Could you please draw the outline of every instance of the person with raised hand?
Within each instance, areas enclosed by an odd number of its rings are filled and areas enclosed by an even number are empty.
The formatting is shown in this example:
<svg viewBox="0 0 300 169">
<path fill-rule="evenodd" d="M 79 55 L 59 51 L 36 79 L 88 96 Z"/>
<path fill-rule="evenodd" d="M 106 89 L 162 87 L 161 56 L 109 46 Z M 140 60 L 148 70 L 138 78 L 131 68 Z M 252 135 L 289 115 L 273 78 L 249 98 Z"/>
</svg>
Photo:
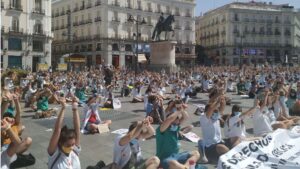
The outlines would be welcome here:
<svg viewBox="0 0 300 169">
<path fill-rule="evenodd" d="M 16 160 L 17 159 L 17 155 L 16 154 L 20 144 L 21 144 L 21 141 L 17 133 L 16 133 L 12 130 L 11 125 L 7 120 L 7 118 L 5 118 L 1 120 L 1 132 L 6 132 L 9 137 L 11 141 L 11 143 L 6 149 L 2 148 L 2 136 L 1 139 L 1 169 L 9 169 L 10 164 Z"/>
<path fill-rule="evenodd" d="M 198 152 L 198 151 L 185 152 L 179 153 L 179 147 L 180 149 L 179 142 L 181 128 L 180 125 L 188 118 L 188 114 L 181 108 L 181 109 L 176 111 L 167 117 L 167 118 L 156 130 L 156 154 L 159 158 L 161 162 L 161 166 L 165 169 L 171 168 L 170 169 L 176 168 L 181 169 L 189 168 L 190 166 L 190 161 L 197 162 L 200 156 Z"/>
<path fill-rule="evenodd" d="M 129 126 L 129 130 L 127 134 L 123 135 L 120 135 L 116 138 L 114 143 L 113 166 L 116 169 L 125 169 L 134 167 L 138 169 L 138 168 L 157 169 L 159 165 L 159 159 L 155 156 L 153 156 L 147 159 L 148 160 L 143 160 L 139 140 L 141 140 L 149 138 L 153 136 L 155 131 L 151 124 L 154 120 L 150 117 L 146 117 L 143 121 L 138 121 L 134 122 Z"/>
<path fill-rule="evenodd" d="M 80 145 L 80 122 L 78 110 L 78 101 L 74 96 L 72 105 L 73 119 L 73 123 L 74 129 L 71 129 L 66 126 L 67 125 L 63 126 L 63 122 L 66 106 L 66 101 L 64 97 L 60 98 L 61 109 L 55 124 L 54 131 L 51 137 L 48 148 L 48 156 L 49 154 L 48 167 L 50 169 L 64 169 L 68 168 L 79 169 L 81 168 L 80 163 L 79 156 L 78 156 L 81 150 Z"/>
</svg>

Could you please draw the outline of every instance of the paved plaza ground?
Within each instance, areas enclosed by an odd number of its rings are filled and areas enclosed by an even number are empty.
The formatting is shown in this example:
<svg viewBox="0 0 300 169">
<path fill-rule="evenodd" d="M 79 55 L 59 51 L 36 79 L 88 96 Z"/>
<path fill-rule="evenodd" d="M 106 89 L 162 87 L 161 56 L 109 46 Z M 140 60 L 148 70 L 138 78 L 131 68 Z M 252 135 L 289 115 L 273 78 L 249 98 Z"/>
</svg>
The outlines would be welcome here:
<svg viewBox="0 0 300 169">
<path fill-rule="evenodd" d="M 33 141 L 32 145 L 29 149 L 28 152 L 32 153 L 36 158 L 36 164 L 26 168 L 30 169 L 42 169 L 47 168 L 48 155 L 47 154 L 47 148 L 54 124 L 56 119 L 32 119 L 34 112 L 30 111 L 30 109 L 23 109 L 22 121 L 26 128 L 23 134 L 23 137 L 28 136 L 32 137 Z M 84 169 L 90 165 L 95 165 L 99 160 L 103 160 L 106 163 L 111 163 L 113 158 L 113 147 L 114 139 L 116 135 L 111 133 L 106 133 L 108 134 L 81 135 L 81 143 L 82 151 L 80 155 L 81 167 Z M 119 98 L 122 102 L 122 108 L 118 110 L 101 111 L 100 115 L 103 120 L 110 119 L 112 120 L 111 131 L 122 128 L 128 128 L 130 122 L 143 119 L 145 115 L 143 108 L 145 104 L 141 103 L 131 103 L 131 97 Z M 193 104 L 206 103 L 208 99 L 207 94 L 202 93 L 197 95 L 197 97 L 190 100 L 188 110 L 190 117 L 186 124 L 194 124 L 193 132 L 194 132 L 201 136 L 201 131 L 199 121 L 199 117 L 193 114 L 196 108 Z M 155 138 L 154 138 L 141 142 L 142 153 L 144 157 L 149 157 L 155 154 L 156 151 Z M 253 100 L 244 98 L 234 94 L 228 94 L 232 99 L 232 104 L 239 104 L 245 110 L 253 106 Z M 181 141 L 181 151 L 197 150 L 197 144 L 195 143 L 185 141 Z M 72 127 L 72 118 L 71 107 L 68 105 L 65 115 L 65 123 Z M 249 131 L 251 131 L 251 119 L 246 122 Z M 215 168 L 216 164 L 205 164 L 210 169 Z M 226 106 L 225 114 L 230 112 L 231 106 Z M 56 107 L 60 108 L 60 105 L 52 105 L 49 107 Z M 82 108 L 80 108 L 81 116 L 82 118 Z M 116 93 L 117 98 L 120 93 Z M 157 128 L 156 124 L 153 128 Z"/>
</svg>

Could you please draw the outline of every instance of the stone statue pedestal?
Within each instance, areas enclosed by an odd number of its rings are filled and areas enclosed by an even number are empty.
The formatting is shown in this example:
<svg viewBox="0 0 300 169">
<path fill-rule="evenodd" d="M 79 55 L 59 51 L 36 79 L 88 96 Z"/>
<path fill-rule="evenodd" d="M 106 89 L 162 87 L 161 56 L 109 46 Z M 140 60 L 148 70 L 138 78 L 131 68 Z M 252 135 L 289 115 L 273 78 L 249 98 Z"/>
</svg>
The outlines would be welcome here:
<svg viewBox="0 0 300 169">
<path fill-rule="evenodd" d="M 175 56 L 175 47 L 177 43 L 176 41 L 157 41 L 159 42 L 154 42 L 150 43 L 150 47 L 151 53 L 150 59 L 151 61 L 149 66 L 147 67 L 152 71 L 160 71 L 163 69 L 167 72 L 169 73 L 170 72 L 176 71 Z"/>
</svg>

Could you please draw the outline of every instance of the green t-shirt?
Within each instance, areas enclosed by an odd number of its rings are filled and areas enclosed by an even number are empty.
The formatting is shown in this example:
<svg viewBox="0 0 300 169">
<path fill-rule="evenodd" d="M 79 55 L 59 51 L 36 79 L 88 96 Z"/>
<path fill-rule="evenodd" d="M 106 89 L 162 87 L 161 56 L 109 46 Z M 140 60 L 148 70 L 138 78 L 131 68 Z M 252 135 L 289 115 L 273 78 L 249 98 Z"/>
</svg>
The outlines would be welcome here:
<svg viewBox="0 0 300 169">
<path fill-rule="evenodd" d="M 44 111 L 48 110 L 49 106 L 48 108 L 48 97 L 43 96 L 43 97 L 38 100 L 37 103 L 37 109 L 40 110 Z"/>
<path fill-rule="evenodd" d="M 85 94 L 85 92 L 84 88 L 76 88 L 75 91 L 75 96 L 78 97 L 79 100 L 81 101 L 85 101 L 86 99 Z"/>
<path fill-rule="evenodd" d="M 171 155 L 175 153 L 175 154 L 179 153 L 179 141 L 178 133 L 180 129 L 180 127 L 178 127 L 177 131 L 171 131 L 169 126 L 169 128 L 166 131 L 162 132 L 160 130 L 160 125 L 156 130 L 156 155 L 161 161 L 167 158 Z"/>
</svg>

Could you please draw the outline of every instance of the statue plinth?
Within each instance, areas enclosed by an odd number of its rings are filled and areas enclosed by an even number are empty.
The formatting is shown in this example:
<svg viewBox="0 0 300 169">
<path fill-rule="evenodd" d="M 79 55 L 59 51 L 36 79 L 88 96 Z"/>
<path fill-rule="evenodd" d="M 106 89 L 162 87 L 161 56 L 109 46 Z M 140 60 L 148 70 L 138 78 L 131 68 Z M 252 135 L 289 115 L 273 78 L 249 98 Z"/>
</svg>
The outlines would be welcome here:
<svg viewBox="0 0 300 169">
<path fill-rule="evenodd" d="M 177 43 L 176 41 L 156 41 L 158 42 L 154 42 L 150 43 L 151 54 L 150 59 L 151 60 L 150 69 L 156 71 L 160 71 L 161 69 L 165 69 L 167 72 L 174 71 L 172 70 L 176 69 L 175 58 L 175 47 Z"/>
</svg>

